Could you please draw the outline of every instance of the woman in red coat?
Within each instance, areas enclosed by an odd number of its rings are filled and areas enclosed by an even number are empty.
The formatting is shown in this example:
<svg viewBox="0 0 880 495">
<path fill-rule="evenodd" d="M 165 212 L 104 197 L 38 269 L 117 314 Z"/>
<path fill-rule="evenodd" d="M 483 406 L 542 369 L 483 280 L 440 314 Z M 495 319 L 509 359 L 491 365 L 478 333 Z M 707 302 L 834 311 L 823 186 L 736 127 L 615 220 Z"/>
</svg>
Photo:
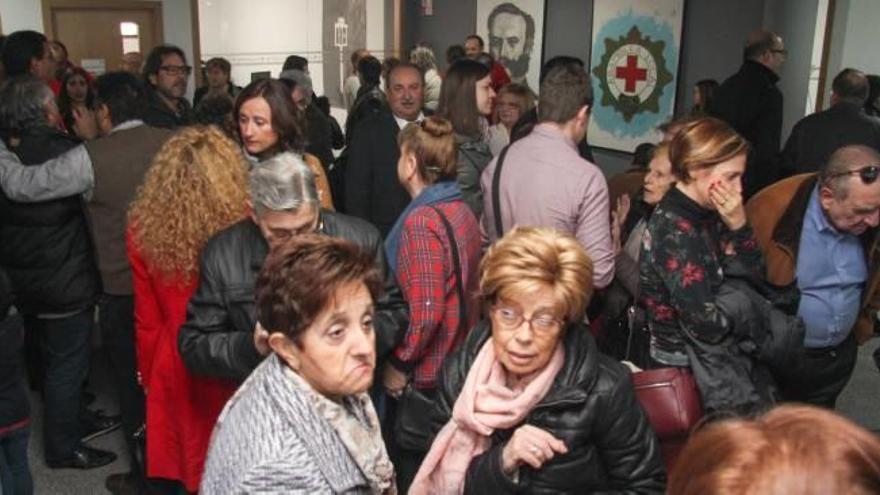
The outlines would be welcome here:
<svg viewBox="0 0 880 495">
<path fill-rule="evenodd" d="M 133 275 L 137 355 L 140 379 L 146 393 L 147 477 L 179 482 L 191 493 L 198 489 L 209 440 L 216 418 L 237 387 L 233 382 L 192 376 L 184 365 L 177 349 L 178 329 L 185 320 L 187 303 L 198 282 L 198 257 L 206 241 L 218 231 L 242 219 L 246 213 L 247 191 L 247 164 L 238 146 L 214 127 L 189 127 L 174 135 L 158 152 L 130 209 L 127 248 Z"/>
</svg>

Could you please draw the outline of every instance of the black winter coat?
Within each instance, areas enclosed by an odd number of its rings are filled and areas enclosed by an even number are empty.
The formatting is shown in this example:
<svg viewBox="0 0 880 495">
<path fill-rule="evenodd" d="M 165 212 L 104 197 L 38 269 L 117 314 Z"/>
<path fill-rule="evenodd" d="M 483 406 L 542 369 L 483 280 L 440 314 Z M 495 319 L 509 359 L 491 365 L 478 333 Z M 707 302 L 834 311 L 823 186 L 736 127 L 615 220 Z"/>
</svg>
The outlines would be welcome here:
<svg viewBox="0 0 880 495">
<path fill-rule="evenodd" d="M 178 99 L 178 108 L 177 112 L 172 111 L 160 98 L 155 89 L 147 89 L 147 95 L 142 117 L 143 122 L 152 127 L 168 129 L 173 129 L 192 124 L 192 109 L 189 101 L 184 98 Z"/>
<path fill-rule="evenodd" d="M 19 203 L 11 201 L 0 190 L 0 266 L 6 269 L 13 287 L 19 312 L 26 314 L 62 313 L 83 310 L 93 305 L 100 290 L 100 285 L 91 241 L 85 217 L 82 198 L 77 196 L 36 203 Z M 43 127 L 29 130 L 20 137 L 20 144 L 11 148 L 25 165 L 38 165 L 78 145 L 78 141 L 54 129 Z"/>
<path fill-rule="evenodd" d="M 178 340 L 179 350 L 186 366 L 196 374 L 217 377 L 244 380 L 262 360 L 253 343 L 253 334 L 256 322 L 255 305 L 255 284 L 257 276 L 269 251 L 269 247 L 255 223 L 248 218 L 218 233 L 208 241 L 200 258 L 199 286 L 187 306 L 187 319 L 181 328 Z M 385 281 L 385 293 L 377 300 L 374 324 L 376 331 L 377 360 L 386 355 L 397 345 L 408 325 L 407 305 L 386 262 L 382 241 L 374 227 L 360 220 L 330 211 L 321 211 L 319 233 L 348 240 L 374 256 Z"/>
<path fill-rule="evenodd" d="M 782 152 L 780 179 L 802 173 L 817 172 L 825 163 L 831 154 L 842 146 L 859 144 L 871 147 L 880 153 L 880 119 L 866 115 L 862 106 L 851 102 L 841 101 L 826 110 L 806 116 L 794 126 Z"/>
<path fill-rule="evenodd" d="M 586 327 L 580 323 L 568 327 L 564 334 L 565 362 L 549 391 L 523 422 L 542 429 L 565 442 L 569 453 L 557 455 L 537 471 L 526 466 L 519 468 L 519 482 L 515 483 L 503 473 L 501 466 L 501 452 L 516 428 L 496 432 L 492 435 L 492 447 L 472 460 L 466 475 L 464 493 L 481 494 L 524 493 L 664 493 L 665 473 L 656 436 L 635 396 L 628 368 L 600 353 Z M 490 323 L 484 320 L 469 334 L 461 349 L 447 360 L 438 381 L 437 411 L 433 419 L 434 434 L 450 419 L 452 409 L 478 352 L 490 336 Z"/>
<path fill-rule="evenodd" d="M 755 61 L 746 60 L 737 73 L 725 80 L 716 92 L 708 110 L 711 115 L 725 121 L 752 144 L 752 148 L 743 180 L 744 197 L 748 198 L 759 190 L 775 181 L 779 173 L 778 167 L 783 113 L 783 95 L 775 85 L 779 78 L 772 70 Z"/>
</svg>

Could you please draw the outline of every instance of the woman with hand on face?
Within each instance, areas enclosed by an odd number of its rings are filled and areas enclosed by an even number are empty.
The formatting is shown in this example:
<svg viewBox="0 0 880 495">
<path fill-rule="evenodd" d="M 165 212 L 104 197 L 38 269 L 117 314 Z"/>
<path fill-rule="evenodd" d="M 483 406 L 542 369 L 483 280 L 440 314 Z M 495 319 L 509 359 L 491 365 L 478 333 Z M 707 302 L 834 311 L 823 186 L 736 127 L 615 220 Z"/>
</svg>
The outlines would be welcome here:
<svg viewBox="0 0 880 495">
<path fill-rule="evenodd" d="M 272 250 L 256 282 L 256 307 L 258 323 L 270 333 L 268 343 L 272 353 L 257 367 L 225 407 L 213 435 L 200 491 L 206 494 L 273 492 L 278 493 L 396 493 L 393 467 L 385 451 L 377 416 L 367 392 L 372 382 L 375 363 L 374 301 L 383 286 L 373 258 L 345 240 L 320 235 L 302 234 Z"/>
<path fill-rule="evenodd" d="M 243 147 L 253 162 L 261 162 L 279 153 L 288 151 L 300 154 L 315 175 L 322 208 L 333 210 L 333 203 L 329 183 L 320 161 L 312 155 L 305 153 L 304 116 L 293 100 L 287 85 L 275 79 L 262 79 L 253 82 L 242 90 L 235 102 L 234 118 L 238 125 L 239 136 Z"/>
<path fill-rule="evenodd" d="M 94 112 L 94 91 L 91 86 L 88 73 L 80 67 L 73 67 L 64 77 L 58 99 L 58 108 L 61 114 L 65 128 L 71 133 L 82 139 L 93 139 L 95 135 L 84 135 L 75 123 L 80 119 L 95 119 Z"/>
<path fill-rule="evenodd" d="M 741 181 L 749 148 L 747 142 L 725 123 L 714 118 L 702 118 L 686 124 L 669 143 L 669 156 L 676 185 L 664 195 L 648 221 L 640 255 L 640 303 L 645 309 L 651 336 L 650 349 L 651 367 L 692 367 L 691 357 L 698 346 L 718 344 L 733 329 L 733 320 L 724 314 L 717 303 L 725 269 L 732 263 L 751 269 L 758 278 L 762 272 L 763 258 L 752 229 L 748 224 L 743 203 Z M 722 381 L 735 370 L 709 370 L 710 378 Z M 705 403 L 708 390 L 701 385 L 700 391 Z"/>
<path fill-rule="evenodd" d="M 535 105 L 535 97 L 531 90 L 523 85 L 512 83 L 501 88 L 495 101 L 495 111 L 499 122 L 491 126 L 488 130 L 488 138 L 489 146 L 493 156 L 498 156 L 503 148 L 509 144 L 511 132 L 520 117 L 533 109 Z"/>
<path fill-rule="evenodd" d="M 665 475 L 656 438 L 634 394 L 628 369 L 600 353 L 582 320 L 592 292 L 592 262 L 575 238 L 551 229 L 517 227 L 490 247 L 481 263 L 479 292 L 490 317 L 471 331 L 460 350 L 445 361 L 438 387 L 434 427 L 439 430 L 410 490 L 410 494 L 495 493 L 585 493 L 618 491 L 645 493 L 663 493 Z"/>
<path fill-rule="evenodd" d="M 450 67 L 442 84 L 437 115 L 450 121 L 454 129 L 456 145 L 458 149 L 458 180 L 464 201 L 472 210 L 478 219 L 482 213 L 483 205 L 480 177 L 492 158 L 492 154 L 487 142 L 488 118 L 493 112 L 495 93 L 491 85 L 491 77 L 489 67 L 468 58 L 456 62 Z"/>
<path fill-rule="evenodd" d="M 456 151 L 451 123 L 439 117 L 431 116 L 420 123 L 407 125 L 398 136 L 401 154 L 398 164 L 398 178 L 413 199 L 391 230 L 385 242 L 386 253 L 409 307 L 410 321 L 405 336 L 392 353 L 384 370 L 384 387 L 389 395 L 397 400 L 397 415 L 407 412 L 405 401 L 414 400 L 403 391 L 407 385 L 428 398 L 434 397 L 440 365 L 447 355 L 457 348 L 477 319 L 478 311 L 472 295 L 475 291 L 481 246 L 477 219 L 462 200 L 456 177 Z M 398 485 L 405 493 L 429 445 L 413 446 L 407 438 L 395 438 L 389 449 L 398 472 Z M 429 430 L 430 418 L 409 418 L 424 421 L 425 434 Z"/>
</svg>

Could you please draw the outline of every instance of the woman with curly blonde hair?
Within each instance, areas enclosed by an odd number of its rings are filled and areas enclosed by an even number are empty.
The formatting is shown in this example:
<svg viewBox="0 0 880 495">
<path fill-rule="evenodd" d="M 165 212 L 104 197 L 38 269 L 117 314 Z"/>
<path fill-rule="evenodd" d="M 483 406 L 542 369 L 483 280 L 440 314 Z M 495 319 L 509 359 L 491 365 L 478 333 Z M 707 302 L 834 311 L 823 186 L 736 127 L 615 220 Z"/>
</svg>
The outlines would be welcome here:
<svg viewBox="0 0 880 495">
<path fill-rule="evenodd" d="M 185 367 L 177 349 L 177 333 L 186 316 L 186 305 L 198 282 L 198 257 L 207 240 L 220 230 L 242 219 L 246 215 L 248 165 L 238 146 L 215 127 L 196 126 L 185 129 L 171 137 L 158 152 L 129 210 L 128 253 L 132 269 L 135 298 L 135 318 L 139 377 L 146 393 L 147 476 L 181 483 L 191 493 L 198 489 L 210 435 L 217 417 L 236 387 L 236 383 L 192 376 Z"/>
</svg>

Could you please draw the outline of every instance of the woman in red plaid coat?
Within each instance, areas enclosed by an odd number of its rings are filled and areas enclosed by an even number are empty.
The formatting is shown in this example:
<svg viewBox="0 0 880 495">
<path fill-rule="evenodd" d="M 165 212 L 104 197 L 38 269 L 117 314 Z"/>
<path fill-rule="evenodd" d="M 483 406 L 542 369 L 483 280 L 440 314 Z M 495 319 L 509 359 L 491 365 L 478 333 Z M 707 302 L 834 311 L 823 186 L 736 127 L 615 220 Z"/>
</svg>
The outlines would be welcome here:
<svg viewBox="0 0 880 495">
<path fill-rule="evenodd" d="M 452 126 L 449 121 L 438 117 L 429 117 L 419 124 L 410 124 L 401 131 L 398 138 L 401 154 L 398 164 L 398 178 L 413 199 L 390 232 L 386 242 L 387 257 L 408 303 L 410 312 L 410 324 L 402 341 L 392 353 L 383 373 L 383 383 L 390 397 L 399 399 L 408 385 L 429 398 L 433 396 L 438 373 L 444 360 L 463 340 L 467 332 L 477 321 L 479 312 L 474 300 L 480 254 L 480 240 L 478 223 L 472 211 L 462 200 L 457 180 L 457 155 Z M 389 452 L 397 470 L 399 490 L 404 493 L 429 445 L 424 445 L 424 452 L 401 447 L 402 438 L 391 438 Z M 425 417 L 425 433 L 430 428 Z"/>
</svg>

